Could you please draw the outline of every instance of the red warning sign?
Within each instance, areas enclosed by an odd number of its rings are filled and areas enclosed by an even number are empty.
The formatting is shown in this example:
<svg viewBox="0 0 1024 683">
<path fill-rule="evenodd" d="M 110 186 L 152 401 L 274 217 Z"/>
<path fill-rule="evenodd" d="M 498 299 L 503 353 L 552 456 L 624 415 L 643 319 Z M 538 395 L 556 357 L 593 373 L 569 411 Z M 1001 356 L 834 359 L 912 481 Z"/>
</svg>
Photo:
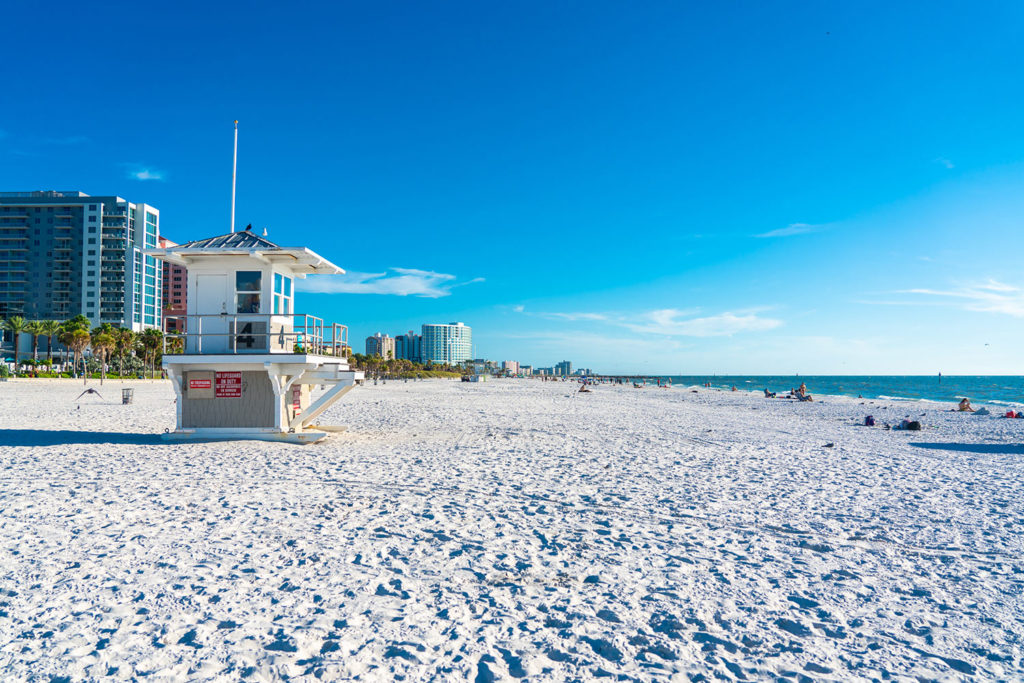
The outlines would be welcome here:
<svg viewBox="0 0 1024 683">
<path fill-rule="evenodd" d="M 214 386 L 216 398 L 241 398 L 242 389 L 241 380 L 241 372 L 216 372 Z"/>
<path fill-rule="evenodd" d="M 189 389 L 197 390 L 200 389 L 209 389 L 212 387 L 212 383 L 210 379 L 189 379 Z"/>
</svg>

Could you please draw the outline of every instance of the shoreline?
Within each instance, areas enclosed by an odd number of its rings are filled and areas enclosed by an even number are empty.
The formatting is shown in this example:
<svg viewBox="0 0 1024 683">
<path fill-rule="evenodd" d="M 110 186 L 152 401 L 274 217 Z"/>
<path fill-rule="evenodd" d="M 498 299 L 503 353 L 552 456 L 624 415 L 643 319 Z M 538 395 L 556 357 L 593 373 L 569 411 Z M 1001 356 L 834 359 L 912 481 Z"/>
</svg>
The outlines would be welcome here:
<svg viewBox="0 0 1024 683">
<path fill-rule="evenodd" d="M 932 407 L 939 405 L 950 405 L 955 408 L 958 400 L 884 395 L 870 396 L 856 396 L 848 394 L 821 393 L 813 391 L 813 387 L 809 387 L 808 392 L 816 401 L 842 399 L 854 401 L 893 401 L 903 403 L 920 403 Z M 33 383 L 52 382 L 56 384 L 76 383 L 83 386 L 101 385 L 98 378 L 90 378 L 87 385 L 79 378 L 46 378 L 10 377 L 5 380 L 9 383 Z M 1024 406 L 1024 400 L 996 399 L 977 399 L 969 396 L 974 407 L 991 406 L 1001 410 Z M 697 385 L 671 384 L 671 389 L 678 391 L 713 391 L 725 393 L 732 393 L 730 385 L 716 385 L 709 387 Z M 122 384 L 126 383 L 147 384 L 171 381 L 165 378 L 125 378 L 121 379 L 108 377 L 102 386 L 113 383 Z M 762 390 L 737 387 L 737 393 L 744 393 L 763 398 Z M 624 380 L 622 385 L 613 383 L 597 385 L 632 388 L 631 383 L 625 382 L 625 376 L 621 376 Z M 537 381 L 539 376 L 522 378 L 492 378 L 492 382 L 508 379 L 530 380 Z M 666 376 L 647 376 L 648 381 L 665 380 Z M 566 383 L 577 383 L 582 378 L 576 377 L 565 378 Z M 856 377 L 876 377 L 868 375 L 853 375 L 849 376 L 830 376 L 835 378 Z M 435 379 L 449 381 L 449 378 L 424 378 L 417 381 L 428 381 Z M 778 397 L 765 400 L 789 401 L 789 399 Z M 657 384 L 648 384 L 646 388 L 658 389 Z M 601 378 L 621 377 L 617 376 L 594 376 Z M 396 383 L 400 383 L 402 379 L 392 379 Z M 972 376 L 962 377 L 991 377 L 990 376 Z M 793 379 L 807 379 L 802 376 Z M 1005 377 L 1021 377 L 1014 375 Z"/>
</svg>

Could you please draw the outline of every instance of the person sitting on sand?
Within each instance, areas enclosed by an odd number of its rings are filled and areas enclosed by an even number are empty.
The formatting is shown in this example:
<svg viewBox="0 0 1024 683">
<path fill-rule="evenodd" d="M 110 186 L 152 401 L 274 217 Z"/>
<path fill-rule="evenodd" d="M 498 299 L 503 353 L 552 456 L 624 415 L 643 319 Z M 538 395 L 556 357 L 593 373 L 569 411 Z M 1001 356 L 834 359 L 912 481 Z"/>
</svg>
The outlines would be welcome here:
<svg viewBox="0 0 1024 683">
<path fill-rule="evenodd" d="M 958 406 L 958 411 L 963 412 L 974 412 L 975 410 L 970 404 L 969 399 L 965 397 L 960 402 Z"/>
<path fill-rule="evenodd" d="M 805 397 L 807 389 L 805 383 L 801 383 L 796 393 L 801 397 Z"/>
<path fill-rule="evenodd" d="M 765 398 L 772 398 L 776 397 L 776 393 L 774 392 L 769 392 L 768 388 L 764 388 L 764 394 Z"/>
</svg>

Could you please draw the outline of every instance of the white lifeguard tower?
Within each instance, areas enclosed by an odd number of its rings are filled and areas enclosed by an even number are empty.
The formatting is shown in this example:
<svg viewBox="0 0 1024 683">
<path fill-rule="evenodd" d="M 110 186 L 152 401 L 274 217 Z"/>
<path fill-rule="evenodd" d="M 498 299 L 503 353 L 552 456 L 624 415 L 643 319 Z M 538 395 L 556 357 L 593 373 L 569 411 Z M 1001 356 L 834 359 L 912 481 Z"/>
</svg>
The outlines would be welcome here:
<svg viewBox="0 0 1024 683">
<path fill-rule="evenodd" d="M 320 318 L 294 312 L 294 279 L 314 274 L 339 274 L 345 271 L 308 249 L 281 247 L 247 230 L 163 248 L 145 250 L 147 255 L 187 268 L 186 315 L 165 318 L 165 324 L 174 319 L 176 332 L 165 332 L 163 364 L 177 395 L 177 429 L 164 436 L 170 439 L 249 439 L 311 443 L 343 428 L 313 424 L 323 411 L 363 379 L 363 373 L 350 370 L 347 360 L 347 327 L 337 324 L 325 325 Z M 314 398 L 314 387 L 325 389 Z"/>
</svg>

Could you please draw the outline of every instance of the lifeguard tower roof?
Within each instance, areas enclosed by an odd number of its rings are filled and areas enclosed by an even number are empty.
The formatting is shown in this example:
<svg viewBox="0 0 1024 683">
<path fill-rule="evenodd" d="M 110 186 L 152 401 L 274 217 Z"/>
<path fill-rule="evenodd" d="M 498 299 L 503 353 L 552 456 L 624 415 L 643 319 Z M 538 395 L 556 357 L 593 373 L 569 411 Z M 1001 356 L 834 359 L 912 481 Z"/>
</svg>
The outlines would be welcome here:
<svg viewBox="0 0 1024 683">
<path fill-rule="evenodd" d="M 302 277 L 308 274 L 343 274 L 344 270 L 307 248 L 301 247 L 281 247 L 247 229 L 246 230 L 188 242 L 180 245 L 146 250 L 147 254 L 175 264 L 187 267 L 199 260 L 229 256 L 250 256 L 267 263 L 285 265 L 297 276 Z"/>
</svg>

